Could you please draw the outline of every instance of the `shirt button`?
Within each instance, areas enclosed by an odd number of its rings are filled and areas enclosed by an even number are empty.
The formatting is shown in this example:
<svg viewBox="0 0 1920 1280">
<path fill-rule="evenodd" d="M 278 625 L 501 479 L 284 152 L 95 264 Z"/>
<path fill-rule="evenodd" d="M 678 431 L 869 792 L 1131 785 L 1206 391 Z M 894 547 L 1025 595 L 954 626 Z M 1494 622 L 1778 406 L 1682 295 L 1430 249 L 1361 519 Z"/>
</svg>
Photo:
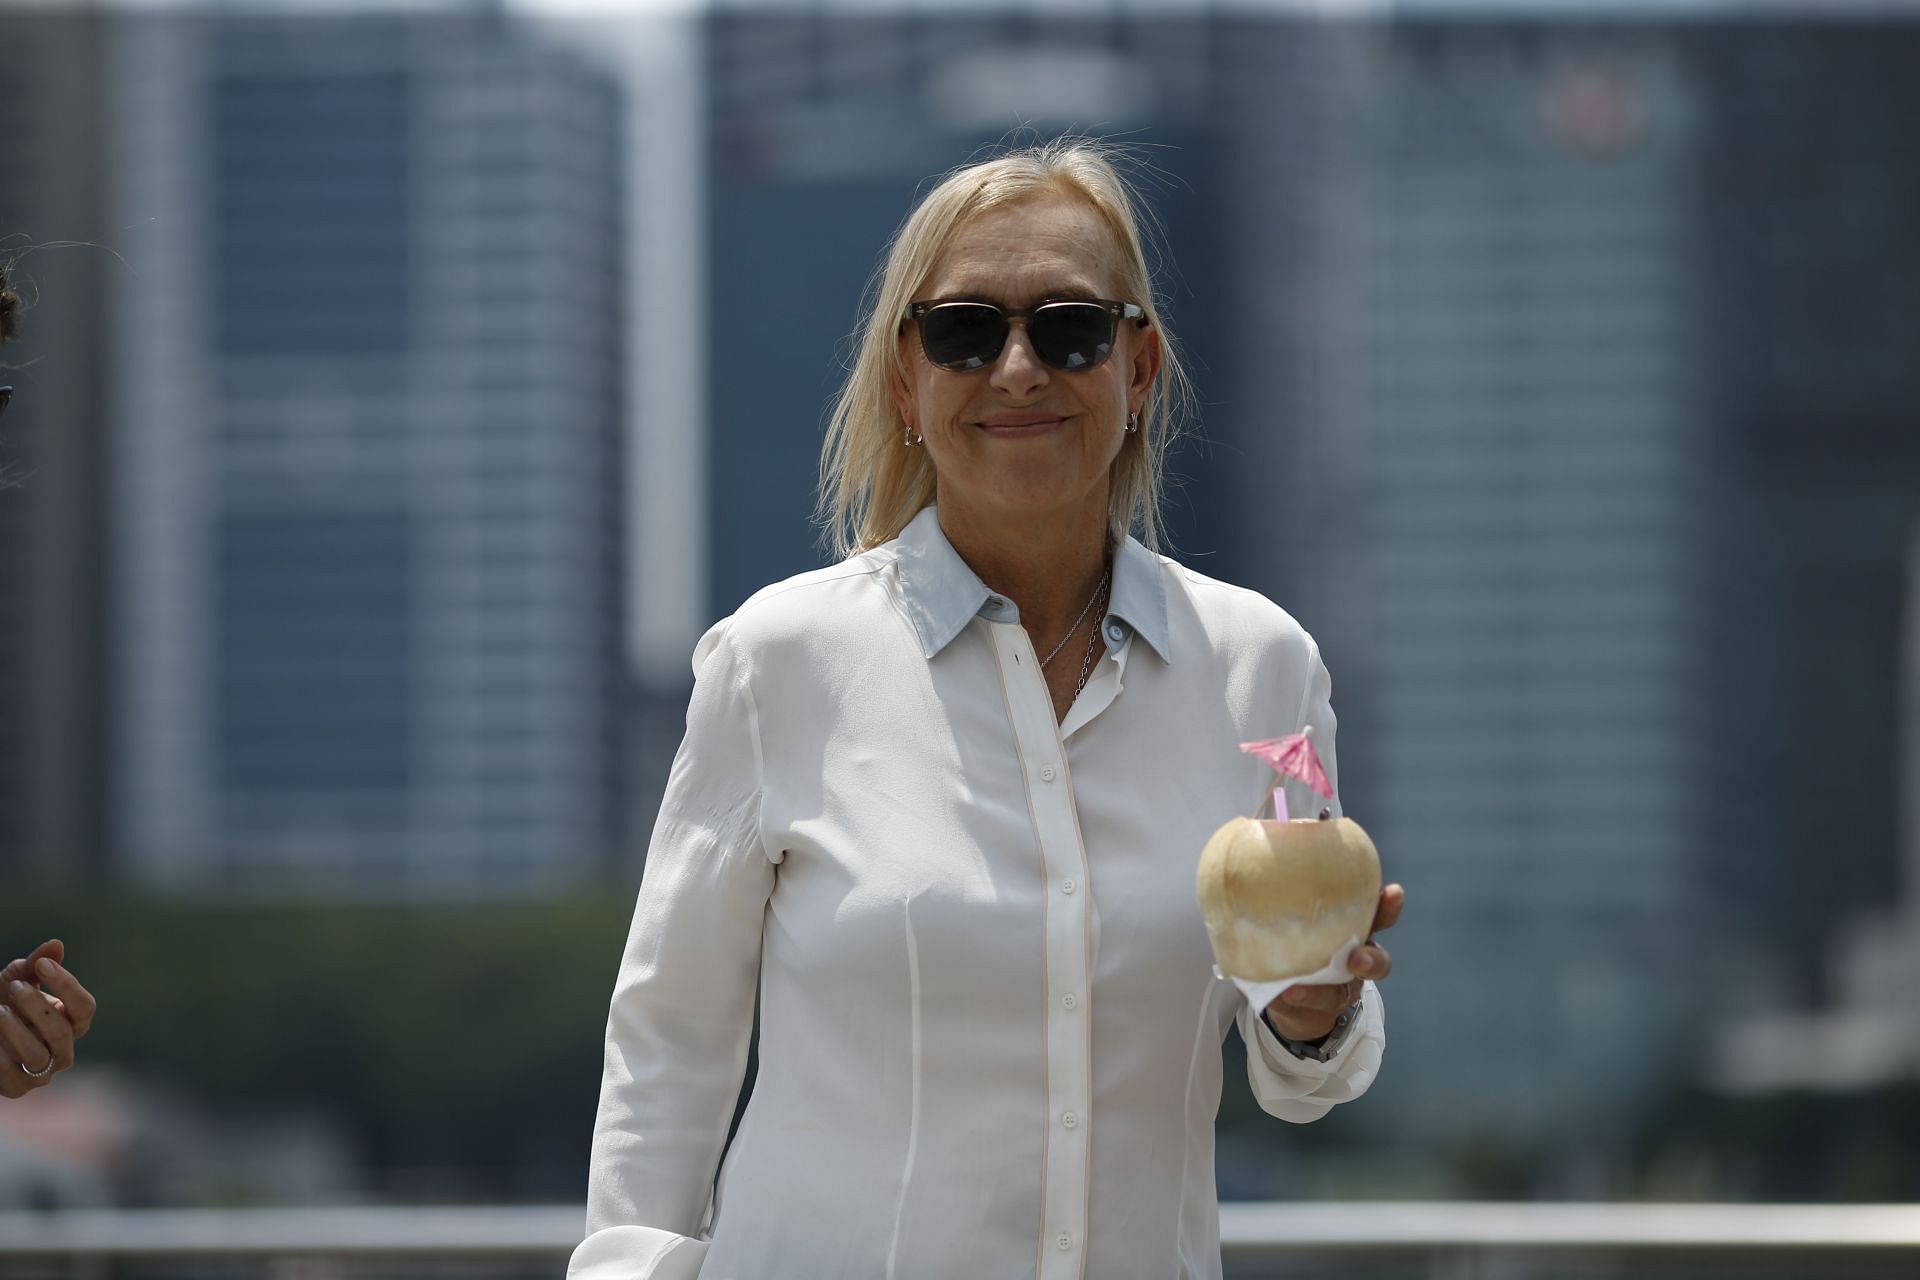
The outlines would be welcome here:
<svg viewBox="0 0 1920 1280">
<path fill-rule="evenodd" d="M 1064 1233 L 1060 1233 L 1056 1238 L 1056 1246 L 1059 1251 L 1064 1252 L 1070 1251 L 1072 1247 L 1072 1241 L 1070 1236 Z"/>
<path fill-rule="evenodd" d="M 1077 1115 L 1072 1112 L 1068 1112 L 1063 1115 L 1062 1122 L 1064 1127 L 1071 1130 L 1077 1128 Z"/>
<path fill-rule="evenodd" d="M 1054 781 L 1057 776 L 1056 770 L 1051 766 L 1043 766 L 1040 772 L 1040 776 L 1043 781 L 1048 782 Z"/>
<path fill-rule="evenodd" d="M 1077 996 L 1071 992 L 1063 996 L 1063 1004 L 1066 1009 L 1071 1010 L 1077 1008 Z"/>
<path fill-rule="evenodd" d="M 1124 634 L 1123 629 L 1119 624 L 1115 623 L 1108 626 L 1107 631 L 1109 638 L 1117 642 L 1121 640 Z"/>
<path fill-rule="evenodd" d="M 1061 886 L 1061 891 L 1065 894 L 1070 895 L 1074 893 L 1076 889 L 1076 882 L 1070 879 L 1064 881 Z"/>
</svg>

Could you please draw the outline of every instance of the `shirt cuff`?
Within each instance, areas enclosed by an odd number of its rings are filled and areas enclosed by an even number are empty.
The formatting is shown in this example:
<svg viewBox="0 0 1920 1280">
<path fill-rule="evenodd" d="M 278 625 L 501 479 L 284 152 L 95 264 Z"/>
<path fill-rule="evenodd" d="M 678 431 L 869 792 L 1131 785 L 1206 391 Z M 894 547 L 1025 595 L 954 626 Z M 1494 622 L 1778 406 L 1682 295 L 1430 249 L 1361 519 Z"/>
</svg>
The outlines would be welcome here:
<svg viewBox="0 0 1920 1280">
<path fill-rule="evenodd" d="M 1366 1092 L 1377 1075 L 1385 1048 L 1384 1005 L 1377 989 L 1370 981 L 1363 989 L 1360 1014 L 1348 1028 L 1346 1038 L 1324 1063 L 1301 1058 L 1288 1051 L 1270 1025 L 1243 999 L 1239 1016 L 1242 1037 L 1246 1041 L 1248 1078 L 1257 1102 L 1269 1113 L 1293 1123 L 1306 1123 L 1319 1118 L 1340 1102 L 1352 1101 Z"/>
<path fill-rule="evenodd" d="M 635 1224 L 609 1227 L 591 1233 L 573 1250 L 566 1273 L 568 1280 L 697 1280 L 708 1249 L 708 1242 L 664 1230 Z"/>
</svg>

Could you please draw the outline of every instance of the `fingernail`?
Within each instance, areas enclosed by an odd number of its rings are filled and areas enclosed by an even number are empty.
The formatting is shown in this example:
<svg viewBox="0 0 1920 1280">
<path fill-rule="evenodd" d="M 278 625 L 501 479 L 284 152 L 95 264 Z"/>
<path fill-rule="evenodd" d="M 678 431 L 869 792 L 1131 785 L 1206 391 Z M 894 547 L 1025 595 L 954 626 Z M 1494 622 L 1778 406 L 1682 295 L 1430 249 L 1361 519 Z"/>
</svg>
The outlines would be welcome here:
<svg viewBox="0 0 1920 1280">
<path fill-rule="evenodd" d="M 1361 955 L 1355 955 L 1350 959 L 1349 966 L 1350 970 L 1356 974 L 1367 972 L 1371 968 L 1369 956 Z"/>
<path fill-rule="evenodd" d="M 37 965 L 39 971 L 42 976 L 48 979 L 54 978 L 59 972 L 58 966 L 50 958 L 42 958 Z"/>
<path fill-rule="evenodd" d="M 16 980 L 10 983 L 10 988 L 18 994 L 25 995 L 31 994 L 34 989 L 30 985 L 23 981 Z"/>
</svg>

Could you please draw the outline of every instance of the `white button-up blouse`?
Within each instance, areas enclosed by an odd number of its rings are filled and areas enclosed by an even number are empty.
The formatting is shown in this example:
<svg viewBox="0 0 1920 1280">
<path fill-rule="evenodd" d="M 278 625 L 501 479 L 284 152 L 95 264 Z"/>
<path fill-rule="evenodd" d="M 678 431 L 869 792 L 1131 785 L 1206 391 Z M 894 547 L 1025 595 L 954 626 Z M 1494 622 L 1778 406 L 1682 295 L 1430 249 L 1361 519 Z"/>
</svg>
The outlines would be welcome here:
<svg viewBox="0 0 1920 1280">
<path fill-rule="evenodd" d="M 569 1265 L 574 1280 L 874 1280 L 881 1277 L 1219 1277 L 1214 1140 L 1224 1034 L 1238 1019 L 1255 1096 L 1270 1114 L 1302 1124 L 1368 1089 L 1384 1051 L 1383 1005 L 1371 982 L 1338 1050 L 1323 1064 L 1291 1053 L 1232 984 L 1217 978 L 1194 887 L 1203 842 L 1229 816 L 1254 813 L 1276 775 L 1236 744 L 1311 727 L 1330 779 L 1336 777 L 1329 675 L 1309 634 L 1262 595 L 1204 577 L 1129 540 L 1117 549 L 1102 659 L 1060 724 L 1014 604 L 984 586 L 948 543 L 930 506 L 894 542 L 761 590 L 699 641 L 687 728 L 660 809 L 608 1020 L 602 1093 L 592 1147 L 586 1236 Z M 758 1079 L 723 1164 L 758 995 L 760 1024 Z M 1329 803 L 1292 781 L 1286 795 L 1296 817 Z"/>
</svg>

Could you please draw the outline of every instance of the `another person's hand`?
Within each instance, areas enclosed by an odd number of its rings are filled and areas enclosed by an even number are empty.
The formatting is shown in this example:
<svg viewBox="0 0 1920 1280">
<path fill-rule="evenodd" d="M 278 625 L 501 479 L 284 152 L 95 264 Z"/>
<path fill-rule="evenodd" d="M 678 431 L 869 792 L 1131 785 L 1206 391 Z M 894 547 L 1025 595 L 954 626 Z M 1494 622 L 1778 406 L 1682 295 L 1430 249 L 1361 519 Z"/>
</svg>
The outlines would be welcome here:
<svg viewBox="0 0 1920 1280">
<path fill-rule="evenodd" d="M 57 939 L 43 943 L 27 957 L 10 962 L 0 973 L 0 1097 L 17 1098 L 50 1082 L 54 1074 L 74 1064 L 73 1043 L 88 1032 L 96 1009 L 96 1000 L 62 964 L 65 946 Z"/>
<path fill-rule="evenodd" d="M 1383 980 L 1392 970 L 1391 954 L 1373 942 L 1373 935 L 1392 927 L 1399 917 L 1406 893 L 1400 884 L 1387 884 L 1382 890 L 1368 939 L 1351 953 L 1349 968 L 1357 976 L 1348 983 L 1294 986 L 1267 1006 L 1266 1013 L 1271 1024 L 1281 1036 L 1294 1041 L 1318 1041 L 1332 1033 L 1337 1017 L 1360 997 L 1364 979 Z"/>
</svg>

